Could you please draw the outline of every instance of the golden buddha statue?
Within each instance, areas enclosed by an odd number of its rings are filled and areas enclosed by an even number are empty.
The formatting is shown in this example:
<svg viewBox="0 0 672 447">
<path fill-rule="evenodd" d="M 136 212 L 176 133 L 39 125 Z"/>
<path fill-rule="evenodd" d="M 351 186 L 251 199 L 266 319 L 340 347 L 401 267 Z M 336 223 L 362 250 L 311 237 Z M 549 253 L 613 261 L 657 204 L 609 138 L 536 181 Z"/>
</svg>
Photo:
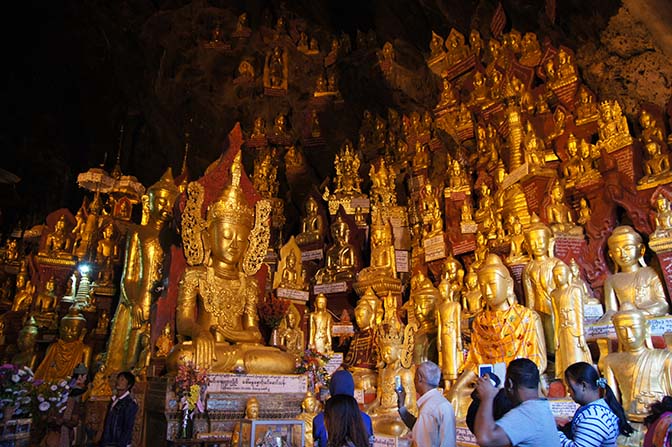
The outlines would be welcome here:
<svg viewBox="0 0 672 447">
<path fill-rule="evenodd" d="M 484 46 L 484 42 L 481 37 L 480 32 L 476 29 L 471 29 L 469 37 L 469 44 L 471 53 L 475 55 L 480 62 L 480 55 L 483 50 Z"/>
<path fill-rule="evenodd" d="M 582 166 L 582 174 L 578 183 L 587 183 L 599 180 L 602 176 L 595 166 L 595 154 L 600 152 L 595 150 L 595 146 L 589 143 L 585 139 L 581 139 L 579 143 L 579 149 Z"/>
<path fill-rule="evenodd" d="M 522 187 L 519 182 L 513 183 L 505 188 L 504 183 L 508 174 L 501 160 L 497 164 L 494 174 L 494 178 L 496 190 L 493 199 L 495 208 L 492 217 L 493 226 L 496 226 L 497 222 L 502 219 L 507 222 L 514 216 L 518 217 L 524 226 L 530 222 L 530 216 L 526 197 Z M 499 213 L 501 219 L 496 218 Z"/>
<path fill-rule="evenodd" d="M 97 243 L 96 250 L 96 262 L 100 267 L 99 276 L 96 282 L 97 286 L 108 286 L 112 284 L 114 272 L 113 269 L 113 262 L 119 257 L 117 243 L 113 238 L 115 231 L 114 226 L 111 222 L 103 228 L 102 237 Z"/>
<path fill-rule="evenodd" d="M 583 301 L 583 305 L 590 304 L 600 304 L 600 301 L 596 298 L 594 298 L 592 291 L 584 279 L 582 278 L 578 264 L 573 257 L 570 261 L 569 266 L 571 274 L 571 280 L 572 284 L 580 289 L 582 293 Z"/>
<path fill-rule="evenodd" d="M 4 253 L 2 259 L 4 263 L 17 263 L 19 259 L 19 252 L 17 243 L 17 239 L 9 238 L 6 241 Z"/>
<path fill-rule="evenodd" d="M 484 306 L 484 301 L 478 282 L 478 275 L 474 269 L 471 267 L 465 276 L 464 287 L 462 290 L 461 296 L 462 310 L 467 317 L 473 316 L 482 310 Z"/>
<path fill-rule="evenodd" d="M 555 377 L 563 379 L 565 369 L 573 363 L 582 362 L 592 363 L 591 355 L 584 336 L 584 302 L 582 290 L 572 282 L 572 276 L 570 267 L 559 261 L 553 269 L 553 274 L 556 287 L 551 294 L 555 324 L 555 354 Z"/>
<path fill-rule="evenodd" d="M 280 90 L 287 90 L 288 82 L 288 59 L 287 52 L 281 46 L 276 46 L 267 53 L 265 60 L 263 77 L 264 87 L 266 88 Z"/>
<path fill-rule="evenodd" d="M 251 138 L 265 138 L 266 134 L 266 130 L 265 121 L 261 116 L 259 116 L 254 119 L 253 130 L 251 134 Z"/>
<path fill-rule="evenodd" d="M 457 104 L 459 98 L 458 98 L 454 88 L 449 79 L 444 77 L 442 81 L 442 89 L 438 105 L 437 103 L 436 109 L 444 109 L 449 108 Z"/>
<path fill-rule="evenodd" d="M 463 358 L 461 324 L 461 307 L 459 294 L 460 290 L 455 290 L 450 299 L 443 298 L 437 305 L 436 315 L 438 316 L 438 338 L 437 345 L 439 362 L 438 363 L 441 368 L 446 390 L 458 378 L 462 363 Z M 458 260 L 454 260 L 451 265 L 459 264 Z M 416 345 L 421 341 L 416 338 Z"/>
<path fill-rule="evenodd" d="M 72 241 L 66 229 L 66 222 L 65 215 L 61 215 L 54 227 L 53 231 L 46 236 L 44 247 L 37 253 L 44 256 L 54 256 L 58 258 L 71 258 L 70 250 L 72 250 L 71 245 Z"/>
<path fill-rule="evenodd" d="M 654 141 L 660 144 L 664 142 L 663 132 L 661 128 L 658 127 L 655 120 L 647 110 L 643 109 L 640 111 L 639 123 L 642 129 L 640 139 L 644 145 L 650 142 Z"/>
<path fill-rule="evenodd" d="M 550 201 L 545 210 L 546 218 L 551 229 L 556 236 L 562 234 L 581 236 L 583 235 L 583 227 L 575 225 L 571 210 L 565 203 L 564 198 L 565 193 L 564 188 L 560 180 L 556 178 L 551 188 Z"/>
<path fill-rule="evenodd" d="M 474 261 L 472 264 L 473 268 L 476 269 L 480 268 L 480 267 L 487 257 L 489 253 L 489 249 L 487 244 L 488 240 L 485 234 L 480 231 L 476 233 L 476 247 L 474 251 Z"/>
<path fill-rule="evenodd" d="M 361 194 L 361 180 L 359 175 L 360 159 L 354 150 L 350 141 L 346 139 L 341 148 L 341 151 L 336 155 L 334 163 L 336 174 L 334 195 L 337 197 L 350 197 L 355 194 Z"/>
<path fill-rule="evenodd" d="M 300 329 L 301 315 L 295 305 L 291 304 L 289 307 L 287 314 L 279 329 L 280 335 L 280 344 L 288 353 L 293 354 L 298 360 L 303 355 L 305 348 L 305 339 L 304 332 Z"/>
<path fill-rule="evenodd" d="M 371 259 L 370 266 L 363 269 L 357 274 L 357 278 L 358 282 L 370 280 L 379 277 L 396 277 L 396 262 L 392 229 L 388 220 L 383 219 L 381 211 L 377 209 L 373 216 L 370 232 Z"/>
<path fill-rule="evenodd" d="M 205 223 L 201 217 L 200 202 L 203 191 L 198 183 L 189 184 L 190 197 L 184 211 L 182 235 L 186 246 L 194 251 L 186 250 L 189 265 L 185 270 L 180 281 L 177 300 L 177 333 L 184 340 L 173 348 L 167 360 L 168 371 L 176 371 L 178 363 L 191 361 L 198 366 L 216 372 L 245 371 L 249 373 L 292 373 L 296 363 L 293 356 L 262 344 L 262 337 L 258 327 L 257 303 L 259 295 L 257 280 L 253 276 L 259 269 L 267 248 L 269 229 L 266 223 L 270 212 L 270 203 L 260 200 L 256 205 L 256 212 L 248 203 L 241 186 L 243 171 L 240 150 L 233 159 L 229 183 L 216 200 L 209 205 Z M 200 241 L 205 241 L 209 250 L 208 256 L 203 256 L 204 248 Z"/>
<path fill-rule="evenodd" d="M 654 231 L 650 236 L 650 245 L 655 245 L 654 242 L 668 239 L 672 237 L 672 209 L 670 205 L 670 202 L 666 196 L 659 192 L 655 199 L 655 212 L 656 210 L 655 222 L 656 226 Z"/>
<path fill-rule="evenodd" d="M 76 306 L 72 306 L 67 313 L 61 320 L 59 328 L 59 338 L 49 346 L 44 358 L 35 372 L 35 378 L 47 381 L 54 381 L 64 379 L 70 376 L 76 366 L 82 363 L 88 368 L 90 363 L 91 353 L 91 347 L 85 345 L 83 340 L 86 333 L 86 320 Z"/>
<path fill-rule="evenodd" d="M 611 353 L 600 359 L 599 367 L 618 400 L 619 396 L 628 419 L 641 423 L 649 412 L 651 403 L 658 401 L 665 395 L 672 395 L 672 352 L 661 349 L 652 349 L 647 346 L 649 324 L 644 313 L 628 304 L 624 304 L 622 310 L 614 314 L 612 319 L 621 348 L 621 352 Z"/>
<path fill-rule="evenodd" d="M 412 160 L 413 172 L 419 172 L 429 167 L 429 157 L 428 146 L 427 144 L 423 144 L 418 140 L 415 145 L 415 152 Z"/>
<path fill-rule="evenodd" d="M 296 238 L 296 242 L 300 245 L 305 245 L 311 243 L 322 242 L 324 238 L 324 234 L 325 230 L 323 218 L 319 211 L 318 204 L 314 197 L 309 196 L 306 201 L 305 206 L 306 214 L 302 219 L 302 230 Z"/>
<path fill-rule="evenodd" d="M 479 201 L 479 206 L 475 213 L 475 221 L 479 224 L 481 228 L 489 227 L 494 222 L 497 209 L 494 200 L 491 195 L 490 187 L 484 182 L 480 186 L 481 197 Z M 491 222 L 488 224 L 484 223 L 486 222 Z"/>
<path fill-rule="evenodd" d="M 432 30 L 432 36 L 430 40 L 430 53 L 429 60 L 433 60 L 442 58 L 445 54 L 444 47 L 443 49 L 444 42 L 443 38 Z"/>
<path fill-rule="evenodd" d="M 375 163 L 372 163 L 370 169 L 369 174 L 372 184 L 370 192 L 372 206 L 388 207 L 392 206 L 396 206 L 397 202 L 395 187 L 396 187 L 395 182 L 396 174 L 393 168 L 387 166 L 385 159 L 381 158 L 379 163 L 379 167 L 376 171 Z"/>
<path fill-rule="evenodd" d="M 305 272 L 300 261 L 301 257 L 301 252 L 292 235 L 288 242 L 280 250 L 281 259 L 278 265 L 278 269 L 275 275 L 274 284 L 274 288 L 282 288 L 296 290 L 305 290 L 307 286 L 305 278 Z"/>
<path fill-rule="evenodd" d="M 446 56 L 446 62 L 449 67 L 460 62 L 468 57 L 470 53 L 469 47 L 465 43 L 464 35 L 455 29 L 452 28 L 445 42 L 445 46 L 447 51 Z"/>
<path fill-rule="evenodd" d="M 314 396 L 312 392 L 308 391 L 305 396 L 301 404 L 302 412 L 295 418 L 304 422 L 304 430 L 303 437 L 305 446 L 314 446 L 313 429 L 313 419 L 316 417 L 320 410 L 320 401 Z"/>
<path fill-rule="evenodd" d="M 487 306 L 475 315 L 472 325 L 471 345 L 461 375 L 449 391 L 448 398 L 454 402 L 457 415 L 464 414 L 466 398 L 471 391 L 467 386 L 477 380 L 478 366 L 482 364 L 508 363 L 517 358 L 527 358 L 536 363 L 541 373 L 545 372 L 547 361 L 543 327 L 538 314 L 532 310 L 519 304 L 514 293 L 514 282 L 508 270 L 497 255 L 490 254 L 478 273 L 478 282 Z"/>
<path fill-rule="evenodd" d="M 452 302 L 459 302 L 460 293 L 462 289 L 463 285 L 462 281 L 464 276 L 464 270 L 461 263 L 450 254 L 443 262 L 441 280 L 439 286 L 438 286 L 442 300 Z"/>
<path fill-rule="evenodd" d="M 147 212 L 147 222 L 129 231 L 125 253 L 124 267 L 122 272 L 120 301 L 113 319 L 107 351 L 106 365 L 111 373 L 132 368 L 137 360 L 141 336 L 149 325 L 150 309 L 153 299 L 153 288 L 162 278 L 161 268 L 164 257 L 164 251 L 159 239 L 160 232 L 172 216 L 172 210 L 178 191 L 173 179 L 172 172 L 169 168 L 158 182 L 151 186 L 143 198 Z"/>
<path fill-rule="evenodd" d="M 638 181 L 638 185 L 649 185 L 654 186 L 662 183 L 666 183 L 672 179 L 672 175 L 670 163 L 670 157 L 667 151 L 663 152 L 661 144 L 657 141 L 653 139 L 645 143 L 645 146 L 647 157 L 644 161 L 644 176 Z"/>
<path fill-rule="evenodd" d="M 585 227 L 590 221 L 592 215 L 592 211 L 589 206 L 586 198 L 581 198 L 580 200 L 579 207 L 578 218 L 577 220 L 579 224 Z"/>
<path fill-rule="evenodd" d="M 467 172 L 463 168 L 461 164 L 457 159 L 453 159 L 449 167 L 449 180 L 448 189 L 451 191 L 470 191 L 470 185 L 469 178 Z"/>
<path fill-rule="evenodd" d="M 28 366 L 32 371 L 35 366 L 37 354 L 35 350 L 36 346 L 36 341 L 38 334 L 38 327 L 36 321 L 33 317 L 30 317 L 19 332 L 17 339 L 17 353 L 12 358 L 11 362 L 18 367 Z"/>
<path fill-rule="evenodd" d="M 555 79 L 551 84 L 553 88 L 561 87 L 577 81 L 577 69 L 570 54 L 566 52 L 562 47 L 558 52 L 557 57 L 557 63 L 555 71 Z"/>
<path fill-rule="evenodd" d="M 20 265 L 20 270 L 16 277 L 15 290 L 16 290 L 12 304 L 11 311 L 20 311 L 28 309 L 31 305 L 35 291 L 35 287 L 32 283 L 28 276 L 28 272 L 26 262 L 24 259 Z"/>
<path fill-rule="evenodd" d="M 562 164 L 562 171 L 565 182 L 568 187 L 574 186 L 579 180 L 584 171 L 584 167 L 579 154 L 578 141 L 574 135 L 570 132 L 567 142 L 566 150 L 569 158 Z"/>
<path fill-rule="evenodd" d="M 55 294 L 55 279 L 52 275 L 47 281 L 44 286 L 44 290 L 38 293 L 37 297 L 35 301 L 35 310 L 41 314 L 45 314 L 53 312 L 55 307 L 57 303 L 57 298 Z"/>
<path fill-rule="evenodd" d="M 98 319 L 94 333 L 98 334 L 107 335 L 107 331 L 109 326 L 110 320 L 107 310 L 103 309 Z"/>
<path fill-rule="evenodd" d="M 480 106 L 484 103 L 488 101 L 489 95 L 489 91 L 484 78 L 483 74 L 479 71 L 475 71 L 473 77 L 472 81 L 473 89 L 471 93 L 470 98 L 469 105 L 474 106 Z"/>
<path fill-rule="evenodd" d="M 343 362 L 353 374 L 356 388 L 364 390 L 376 390 L 377 373 L 375 369 L 378 363 L 378 355 L 376 343 L 377 311 L 380 311 L 382 320 L 382 304 L 370 287 L 358 302 L 354 311 L 357 328 L 350 344 L 348 351 L 345 356 Z"/>
<path fill-rule="evenodd" d="M 442 301 L 441 293 L 422 272 L 417 272 L 412 280 L 411 295 L 411 300 L 413 304 L 414 320 L 416 327 L 414 327 L 414 337 L 415 341 L 413 351 L 413 362 L 416 366 L 428 360 L 438 363 L 439 359 L 437 343 L 437 318 L 436 313 L 438 303 Z"/>
<path fill-rule="evenodd" d="M 461 215 L 460 222 L 461 226 L 471 225 L 475 225 L 475 221 L 473 219 L 473 210 L 471 204 L 469 200 L 464 200 L 461 209 Z M 461 231 L 464 232 L 464 230 Z"/>
<path fill-rule="evenodd" d="M 511 233 L 509 236 L 510 246 L 509 254 L 506 260 L 507 264 L 511 265 L 525 263 L 529 261 L 528 251 L 525 240 L 525 235 L 523 231 L 523 226 L 518 217 L 514 215 Z"/>
<path fill-rule="evenodd" d="M 598 136 L 599 134 L 598 146 L 605 149 L 609 153 L 626 146 L 632 143 L 632 140 L 626 118 L 622 115 L 622 110 L 618 101 L 603 101 L 599 107 L 600 116 L 598 120 Z"/>
<path fill-rule="evenodd" d="M 604 283 L 604 290 L 605 310 L 607 314 L 615 312 L 625 303 L 632 303 L 635 307 L 651 317 L 666 315 L 669 310 L 661 280 L 655 270 L 645 264 L 643 257 L 646 248 L 640 235 L 630 226 L 617 226 L 608 239 L 608 253 L 616 267 L 615 273 L 607 277 Z"/>
<path fill-rule="evenodd" d="M 521 42 L 521 54 L 519 61 L 521 64 L 529 67 L 536 67 L 541 60 L 542 54 L 536 33 L 532 32 L 528 32 L 523 35 Z"/>
<path fill-rule="evenodd" d="M 404 406 L 413 414 L 416 410 L 416 395 L 414 381 L 414 373 L 415 367 L 412 360 L 413 356 L 414 337 L 411 330 L 405 330 L 398 318 L 396 306 L 386 301 L 384 321 L 379 327 L 378 338 L 378 345 L 380 356 L 376 401 L 372 405 L 368 412 L 372 414 L 373 432 L 391 436 L 399 436 L 407 433 L 407 428 L 399 416 L 395 382 L 395 378 L 399 376 L 406 395 Z"/>
<path fill-rule="evenodd" d="M 581 125 L 595 121 L 599 118 L 599 112 L 592 95 L 584 84 L 579 88 L 579 97 L 576 109 L 576 125 Z"/>
<path fill-rule="evenodd" d="M 171 350 L 173 346 L 173 339 L 171 327 L 170 322 L 167 322 L 158 338 L 157 339 L 155 344 L 156 348 L 156 351 L 154 355 L 157 358 L 163 358 L 167 357 Z"/>
<path fill-rule="evenodd" d="M 254 68 L 251 62 L 247 60 L 242 60 L 238 66 L 238 78 L 248 78 L 249 80 L 253 80 L 255 76 Z"/>
<path fill-rule="evenodd" d="M 332 345 L 332 335 L 333 319 L 331 314 L 327 309 L 327 298 L 324 294 L 320 294 L 314 299 L 315 311 L 309 314 L 309 348 L 316 350 L 318 352 L 329 355 L 333 352 Z"/>
<path fill-rule="evenodd" d="M 533 257 L 523 270 L 522 281 L 527 307 L 537 312 L 543 325 L 545 340 L 545 346 L 549 353 L 553 353 L 555 345 L 554 328 L 551 294 L 555 287 L 553 275 L 553 269 L 561 260 L 553 256 L 551 249 L 553 235 L 550 228 L 541 222 L 535 214 L 531 224 L 525 234 L 527 247 Z"/>
<path fill-rule="evenodd" d="M 327 250 L 325 256 L 325 266 L 316 272 L 314 278 L 316 284 L 322 284 L 343 281 L 350 281 L 354 280 L 357 272 L 359 263 L 355 247 L 349 241 L 350 233 L 350 229 L 347 222 L 339 214 L 334 222 L 331 226 L 331 232 L 334 242 Z"/>
</svg>

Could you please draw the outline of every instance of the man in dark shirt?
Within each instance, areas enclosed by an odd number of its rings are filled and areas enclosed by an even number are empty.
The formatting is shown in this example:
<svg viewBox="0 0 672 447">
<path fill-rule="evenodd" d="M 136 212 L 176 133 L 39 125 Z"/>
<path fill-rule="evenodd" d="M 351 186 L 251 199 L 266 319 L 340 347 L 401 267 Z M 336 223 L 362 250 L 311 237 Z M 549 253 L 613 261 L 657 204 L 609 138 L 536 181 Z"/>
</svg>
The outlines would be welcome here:
<svg viewBox="0 0 672 447">
<path fill-rule="evenodd" d="M 134 399 L 131 397 L 130 392 L 135 382 L 135 376 L 130 372 L 125 371 L 117 374 L 116 385 L 116 396 L 113 397 L 106 417 L 102 439 L 101 446 L 106 447 L 110 446 L 123 447 L 130 447 L 132 438 L 135 419 L 138 410 L 138 406 Z"/>
</svg>

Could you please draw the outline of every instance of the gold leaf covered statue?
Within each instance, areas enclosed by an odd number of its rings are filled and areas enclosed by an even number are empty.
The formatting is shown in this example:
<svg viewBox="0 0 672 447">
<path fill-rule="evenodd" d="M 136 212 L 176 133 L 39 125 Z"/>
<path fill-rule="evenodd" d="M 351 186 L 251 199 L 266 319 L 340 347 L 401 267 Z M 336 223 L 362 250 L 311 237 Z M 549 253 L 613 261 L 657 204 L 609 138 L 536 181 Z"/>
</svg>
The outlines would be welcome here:
<svg viewBox="0 0 672 447">
<path fill-rule="evenodd" d="M 572 212 L 565 202 L 565 190 L 560 180 L 556 178 L 551 188 L 550 199 L 550 203 L 546 208 L 546 218 L 552 230 L 554 235 L 564 234 L 582 236 L 583 234 L 583 227 L 575 225 Z"/>
<path fill-rule="evenodd" d="M 630 303 L 650 317 L 666 315 L 669 310 L 661 280 L 655 270 L 644 263 L 643 256 L 646 248 L 640 235 L 631 226 L 617 226 L 608 239 L 608 253 L 616 267 L 614 274 L 607 277 L 604 283 L 605 315 L 609 315 L 618 310 L 625 302 Z"/>
<path fill-rule="evenodd" d="M 312 392 L 308 391 L 305 396 L 301 404 L 302 412 L 295 418 L 304 422 L 304 446 L 314 446 L 313 427 L 313 419 L 316 417 L 320 410 L 320 401 L 314 396 Z"/>
<path fill-rule="evenodd" d="M 30 317 L 19 332 L 17 339 L 17 353 L 12 358 L 12 363 L 18 367 L 27 366 L 32 370 L 35 368 L 36 358 L 35 346 L 38 333 L 38 327 L 34 318 Z"/>
<path fill-rule="evenodd" d="M 462 310 L 467 318 L 476 314 L 482 310 L 484 306 L 484 300 L 478 282 L 478 275 L 474 269 L 471 267 L 465 276 L 465 284 L 461 296 Z"/>
<path fill-rule="evenodd" d="M 11 311 L 21 311 L 29 308 L 32 303 L 34 292 L 35 294 L 35 288 L 28 276 L 28 271 L 25 259 L 21 263 L 19 273 L 17 274 L 15 288 L 16 290 L 12 304 Z"/>
<path fill-rule="evenodd" d="M 585 85 L 582 85 L 579 90 L 579 97 L 576 109 L 576 125 L 581 125 L 595 121 L 599 118 L 599 112 L 597 106 L 594 101 L 593 95 L 589 91 Z"/>
<path fill-rule="evenodd" d="M 291 353 L 297 358 L 301 357 L 305 349 L 305 339 L 304 332 L 300 329 L 301 319 L 301 315 L 295 305 L 291 303 L 286 316 L 280 326 L 280 342 L 287 352 Z"/>
<path fill-rule="evenodd" d="M 467 386 L 477 378 L 478 366 L 482 364 L 508 363 L 516 358 L 527 358 L 536 363 L 541 373 L 545 371 L 547 362 L 543 328 L 540 318 L 536 312 L 518 303 L 514 292 L 514 282 L 508 270 L 497 254 L 490 254 L 478 273 L 478 280 L 486 305 L 484 309 L 475 315 L 472 325 L 471 345 L 461 375 L 448 393 L 449 399 L 455 402 L 456 412 L 464 414 L 466 399 L 470 390 Z"/>
<path fill-rule="evenodd" d="M 377 379 L 376 367 L 378 363 L 378 355 L 376 342 L 377 327 L 378 323 L 377 318 L 379 312 L 382 320 L 382 304 L 370 287 L 358 302 L 354 311 L 357 328 L 344 359 L 344 363 L 352 373 L 355 381 L 356 388 L 364 390 L 375 390 Z"/>
<path fill-rule="evenodd" d="M 320 294 L 314 299 L 315 311 L 309 314 L 309 348 L 316 350 L 318 352 L 329 355 L 333 352 L 332 345 L 332 335 L 333 319 L 331 314 L 327 308 L 327 298 L 324 294 Z"/>
<path fill-rule="evenodd" d="M 161 335 L 157 339 L 155 344 L 156 348 L 155 357 L 160 358 L 166 358 L 173 346 L 173 338 L 172 333 L 171 326 L 169 322 L 167 322 L 162 331 Z"/>
<path fill-rule="evenodd" d="M 555 377 L 563 379 L 566 368 L 576 362 L 583 362 L 592 363 L 590 352 L 584 336 L 584 299 L 582 290 L 572 282 L 572 276 L 570 267 L 559 261 L 552 270 L 556 287 L 551 294 L 554 315 L 556 344 L 555 349 Z"/>
<path fill-rule="evenodd" d="M 663 150 L 661 144 L 657 141 L 653 139 L 645 143 L 647 157 L 644 161 L 644 176 L 638 181 L 638 185 L 651 187 L 672 181 L 672 175 L 670 161 L 670 156 L 668 152 Z"/>
<path fill-rule="evenodd" d="M 446 56 L 447 65 L 450 66 L 462 61 L 468 57 L 470 53 L 469 47 L 465 43 L 465 39 L 464 35 L 455 29 L 452 28 L 445 42 L 445 46 L 447 51 Z"/>
<path fill-rule="evenodd" d="M 389 220 L 384 220 L 379 208 L 373 214 L 373 220 L 371 226 L 371 234 L 370 238 L 371 252 L 370 266 L 363 269 L 357 274 L 357 278 L 358 282 L 371 280 L 382 277 L 391 278 L 396 278 L 396 262 L 392 230 Z"/>
<path fill-rule="evenodd" d="M 670 200 L 663 194 L 659 192 L 655 199 L 655 222 L 656 226 L 654 232 L 649 235 L 649 245 L 653 250 L 657 252 L 659 251 L 658 247 L 665 249 L 672 241 L 672 209 L 670 205 Z"/>
<path fill-rule="evenodd" d="M 301 252 L 293 236 L 280 250 L 281 259 L 278 265 L 278 269 L 275 274 L 274 283 L 274 288 L 283 288 L 295 290 L 305 290 L 307 286 L 305 279 L 305 273 L 302 266 L 301 259 Z"/>
<path fill-rule="evenodd" d="M 444 269 L 448 272 L 448 280 L 451 286 L 448 294 L 444 294 L 441 300 L 437 303 L 438 329 L 438 338 L 437 343 L 439 362 L 442 372 L 446 389 L 458 378 L 463 361 L 461 322 L 462 316 L 460 300 L 460 293 L 462 276 L 464 272 L 459 261 L 451 257 L 444 265 Z M 420 341 L 416 338 L 416 344 Z"/>
<path fill-rule="evenodd" d="M 287 90 L 288 86 L 288 60 L 287 51 L 280 46 L 276 46 L 267 53 L 264 66 L 263 79 L 264 87 L 269 89 L 280 90 Z"/>
<path fill-rule="evenodd" d="M 39 254 L 45 256 L 51 256 L 59 258 L 66 258 L 68 259 L 72 257 L 70 253 L 72 249 L 71 247 L 72 241 L 69 233 L 66 229 L 66 216 L 62 214 L 56 223 L 52 232 L 47 235 L 44 247 L 40 250 Z"/>
<path fill-rule="evenodd" d="M 35 303 L 35 310 L 41 314 L 46 314 L 52 312 L 55 308 L 57 299 L 55 293 L 55 280 L 52 275 L 47 281 L 44 286 L 44 290 L 38 294 Z"/>
<path fill-rule="evenodd" d="M 350 281 L 354 280 L 358 266 L 358 258 L 355 247 L 349 242 L 350 234 L 350 229 L 348 224 L 339 214 L 331 226 L 331 232 L 334 242 L 326 251 L 326 256 L 325 266 L 317 271 L 314 278 L 316 284 L 323 284 L 342 281 Z"/>
<path fill-rule="evenodd" d="M 599 140 L 597 144 L 609 153 L 631 144 L 632 140 L 626 118 L 622 114 L 622 110 L 618 101 L 604 101 L 599 105 L 600 116 L 598 120 L 598 128 Z"/>
<path fill-rule="evenodd" d="M 164 251 L 159 240 L 159 236 L 163 228 L 172 216 L 172 207 L 179 192 L 174 182 L 170 167 L 158 182 L 150 187 L 143 199 L 147 212 L 147 222 L 128 232 L 124 266 L 122 274 L 120 302 L 112 322 L 112 329 L 108 343 L 106 365 L 110 373 L 132 368 L 138 359 L 141 341 L 149 326 L 150 314 L 150 307 L 152 303 L 152 294 L 156 284 L 162 279 L 161 269 L 164 257 Z"/>
<path fill-rule="evenodd" d="M 650 404 L 660 400 L 667 395 L 672 395 L 672 352 L 661 349 L 652 349 L 647 346 L 649 324 L 645 314 L 629 305 L 624 303 L 622 310 L 613 315 L 612 319 L 621 348 L 621 352 L 611 353 L 600 359 L 599 367 L 618 400 L 619 396 L 628 419 L 641 423 L 650 410 Z"/>
<path fill-rule="evenodd" d="M 437 323 L 437 304 L 442 301 L 441 293 L 422 272 L 418 272 L 413 277 L 411 283 L 411 301 L 415 307 L 413 307 L 415 327 L 413 327 L 415 341 L 413 351 L 413 363 L 417 366 L 424 362 L 429 360 L 435 363 L 439 362 L 438 358 L 437 335 L 438 330 Z"/>
<path fill-rule="evenodd" d="M 76 306 L 72 306 L 67 313 L 61 320 L 59 330 L 59 338 L 53 343 L 48 348 L 44 358 L 35 372 L 35 378 L 50 381 L 60 380 L 69 377 L 76 366 L 82 363 L 88 368 L 90 363 L 92 348 L 84 344 L 83 340 L 86 333 L 86 320 Z"/>
<path fill-rule="evenodd" d="M 522 275 L 523 288 L 525 293 L 526 305 L 537 312 L 543 325 L 546 349 L 553 354 L 555 346 L 554 327 L 551 294 L 555 287 L 553 272 L 555 266 L 562 261 L 552 255 L 551 246 L 553 236 L 550 228 L 538 220 L 538 216 L 533 216 L 533 222 L 525 233 L 527 246 L 532 258 L 525 268 Z"/>
<path fill-rule="evenodd" d="M 325 230 L 325 226 L 323 218 L 319 211 L 318 204 L 314 197 L 309 196 L 306 201 L 305 205 L 306 215 L 301 219 L 302 223 L 302 231 L 297 235 L 296 240 L 299 245 L 303 245 L 311 243 L 321 242 L 324 240 Z"/>
<path fill-rule="evenodd" d="M 256 212 L 248 203 L 240 184 L 243 173 L 240 150 L 233 159 L 229 183 L 214 202 L 208 207 L 206 223 L 201 234 L 194 234 L 186 237 L 201 238 L 207 243 L 209 254 L 202 264 L 187 267 L 181 278 L 178 291 L 176 320 L 177 334 L 185 340 L 174 347 L 167 360 L 168 371 L 176 371 L 178 363 L 191 361 L 200 367 L 207 368 L 214 372 L 246 371 L 250 373 L 290 373 L 294 371 L 295 357 L 271 347 L 263 346 L 258 324 L 257 303 L 260 294 L 257 281 L 252 275 L 257 272 L 267 249 L 269 230 L 267 221 L 270 210 L 269 202 L 259 201 L 256 205 Z M 194 211 L 194 219 L 201 220 L 200 209 Z M 240 132 L 237 125 L 231 133 Z M 183 238 L 187 232 L 183 226 Z"/>
</svg>

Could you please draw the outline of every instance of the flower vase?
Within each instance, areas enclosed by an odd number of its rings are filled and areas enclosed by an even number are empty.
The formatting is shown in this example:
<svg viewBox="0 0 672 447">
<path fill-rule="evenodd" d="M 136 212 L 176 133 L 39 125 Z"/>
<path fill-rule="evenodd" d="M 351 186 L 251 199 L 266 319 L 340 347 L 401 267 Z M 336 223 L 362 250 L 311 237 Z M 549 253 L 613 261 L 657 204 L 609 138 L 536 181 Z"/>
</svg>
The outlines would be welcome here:
<svg viewBox="0 0 672 447">
<path fill-rule="evenodd" d="M 269 339 L 269 346 L 276 347 L 280 346 L 280 333 L 278 327 L 273 327 Z"/>
<path fill-rule="evenodd" d="M 177 439 L 192 439 L 193 435 L 193 427 L 194 423 L 193 416 L 193 412 L 185 408 L 182 411 L 181 415 L 180 424 L 178 429 Z"/>
</svg>

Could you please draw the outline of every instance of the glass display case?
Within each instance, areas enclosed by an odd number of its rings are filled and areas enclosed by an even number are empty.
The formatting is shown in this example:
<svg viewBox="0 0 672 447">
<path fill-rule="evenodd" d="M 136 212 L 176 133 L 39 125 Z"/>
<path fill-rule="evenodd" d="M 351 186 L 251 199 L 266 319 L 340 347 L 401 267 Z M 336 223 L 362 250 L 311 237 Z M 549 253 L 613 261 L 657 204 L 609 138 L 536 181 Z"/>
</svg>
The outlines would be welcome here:
<svg viewBox="0 0 672 447">
<path fill-rule="evenodd" d="M 236 432 L 234 432 L 234 445 L 238 447 L 304 447 L 304 422 L 300 420 L 258 420 L 243 420 L 238 426 Z"/>
</svg>

